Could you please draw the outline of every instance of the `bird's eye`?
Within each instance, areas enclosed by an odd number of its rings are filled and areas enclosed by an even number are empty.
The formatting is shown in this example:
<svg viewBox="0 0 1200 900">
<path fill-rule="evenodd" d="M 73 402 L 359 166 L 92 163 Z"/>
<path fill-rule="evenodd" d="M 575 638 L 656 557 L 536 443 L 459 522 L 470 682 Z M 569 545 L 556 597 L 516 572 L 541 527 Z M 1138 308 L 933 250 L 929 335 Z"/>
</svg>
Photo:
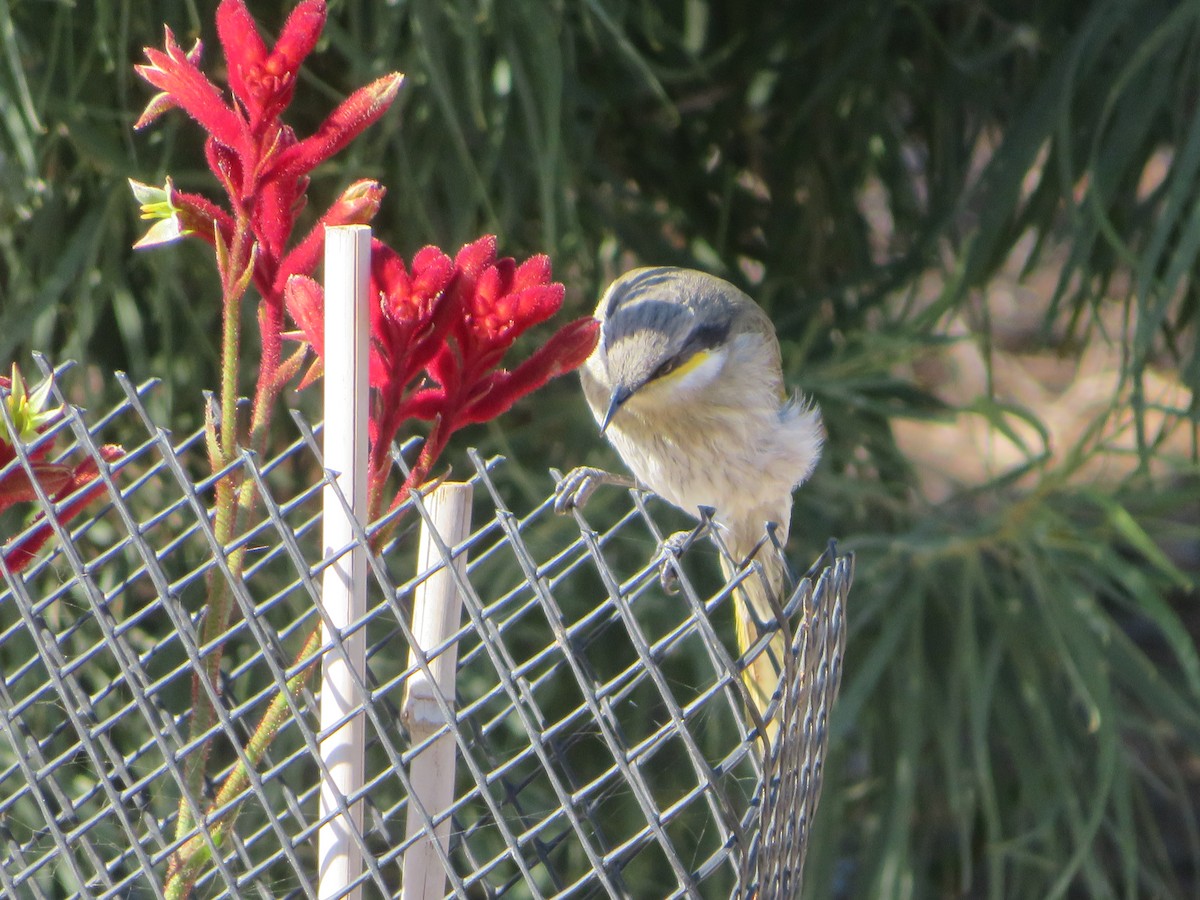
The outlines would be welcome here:
<svg viewBox="0 0 1200 900">
<path fill-rule="evenodd" d="M 651 381 L 664 377 L 674 371 L 679 367 L 679 359 L 672 358 L 665 361 L 656 368 L 651 377 Z"/>
</svg>

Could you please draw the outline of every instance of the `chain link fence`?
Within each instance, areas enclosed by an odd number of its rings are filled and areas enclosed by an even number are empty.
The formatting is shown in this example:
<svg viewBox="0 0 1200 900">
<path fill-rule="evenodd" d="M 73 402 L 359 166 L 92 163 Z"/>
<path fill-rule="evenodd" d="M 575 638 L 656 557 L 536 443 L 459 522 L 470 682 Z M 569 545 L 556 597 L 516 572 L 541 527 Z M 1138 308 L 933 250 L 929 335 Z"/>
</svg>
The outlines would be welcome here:
<svg viewBox="0 0 1200 900">
<path fill-rule="evenodd" d="M 414 835 L 405 826 L 414 797 L 413 761 L 430 743 L 414 740 L 402 720 L 403 689 L 415 670 L 409 655 L 411 598 L 430 571 L 416 571 L 416 537 L 426 510 L 419 496 L 403 507 L 394 536 L 370 560 L 370 599 L 367 614 L 343 633 L 366 634 L 366 784 L 347 804 L 362 803 L 361 896 L 400 897 L 405 852 L 448 820 L 450 843 L 437 851 L 450 897 L 795 897 L 809 829 L 819 794 L 828 716 L 840 678 L 852 560 L 830 548 L 784 598 L 791 643 L 780 697 L 780 737 L 768 753 L 748 715 L 732 635 L 732 584 L 721 583 L 711 542 L 700 542 L 680 560 L 679 596 L 664 596 L 654 558 L 666 507 L 650 496 L 613 489 L 619 513 L 602 528 L 585 513 L 555 516 L 551 493 L 532 509 L 515 507 L 502 460 L 470 455 L 474 524 L 467 539 L 441 556 L 468 560 L 458 585 L 464 606 L 463 626 L 430 659 L 453 644 L 458 654 L 455 694 L 441 705 L 451 716 L 434 737 L 452 736 L 458 773 L 449 809 L 416 809 L 421 826 Z M 293 442 L 269 460 L 244 453 L 234 466 L 256 496 L 254 523 L 229 546 L 218 545 L 210 515 L 212 487 L 202 431 L 178 437 L 152 420 L 145 401 L 154 384 L 136 386 L 118 375 L 125 399 L 102 416 L 71 407 L 44 437 L 64 462 L 95 458 L 103 487 L 82 516 L 62 524 L 46 495 L 40 504 L 57 538 L 20 574 L 0 568 L 0 893 L 13 898 L 162 898 L 171 860 L 190 839 L 204 847 L 194 897 L 316 897 L 321 762 L 316 700 L 319 677 L 289 693 L 312 661 L 297 656 L 320 621 L 320 495 L 327 481 L 314 431 L 297 415 Z M 246 748 L 269 704 L 287 696 L 289 713 L 239 790 L 219 796 L 219 788 L 247 761 Z M 221 684 L 212 686 L 217 721 L 208 734 L 191 733 L 197 671 L 218 644 L 223 648 Z M 217 579 L 227 580 L 238 610 L 218 643 L 199 638 L 208 590 Z M 203 795 L 186 790 L 185 762 L 211 746 Z M 127 453 L 112 465 L 101 459 L 100 446 L 119 439 Z M 177 835 L 181 803 L 200 826 Z M 40 527 L 15 520 L 9 510 L 5 534 Z M 29 466 L 28 447 L 0 475 Z M 245 553 L 241 577 L 227 563 L 232 553 Z"/>
</svg>

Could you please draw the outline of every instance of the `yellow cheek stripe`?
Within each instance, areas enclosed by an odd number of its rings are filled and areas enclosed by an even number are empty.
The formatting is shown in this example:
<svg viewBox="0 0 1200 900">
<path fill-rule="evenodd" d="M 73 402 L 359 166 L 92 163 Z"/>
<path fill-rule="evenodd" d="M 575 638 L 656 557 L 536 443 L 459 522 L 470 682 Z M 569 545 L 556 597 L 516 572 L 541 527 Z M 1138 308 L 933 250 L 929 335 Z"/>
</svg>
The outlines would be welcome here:
<svg viewBox="0 0 1200 900">
<path fill-rule="evenodd" d="M 712 350 L 701 350 L 692 355 L 688 360 L 659 380 L 664 383 L 679 379 L 698 368 L 708 360 L 712 355 Z"/>
</svg>

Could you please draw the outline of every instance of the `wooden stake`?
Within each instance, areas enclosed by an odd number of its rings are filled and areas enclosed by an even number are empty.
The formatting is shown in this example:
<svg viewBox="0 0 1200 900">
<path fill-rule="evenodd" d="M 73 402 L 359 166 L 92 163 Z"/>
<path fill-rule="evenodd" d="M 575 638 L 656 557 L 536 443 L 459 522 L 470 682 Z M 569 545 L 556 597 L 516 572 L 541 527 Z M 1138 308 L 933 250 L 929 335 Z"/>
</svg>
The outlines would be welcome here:
<svg viewBox="0 0 1200 900">
<path fill-rule="evenodd" d="M 434 681 L 433 685 L 423 671 L 415 671 L 406 684 L 402 715 L 414 745 L 420 744 L 446 725 L 446 719 L 436 701 L 435 688 L 454 708 L 457 659 L 457 644 L 452 644 L 432 658 L 428 657 L 460 629 L 462 600 L 449 567 L 443 565 L 415 589 L 412 630 L 417 644 L 426 655 Z M 436 825 L 433 836 L 425 830 L 419 807 L 435 819 L 450 807 L 454 794 L 456 751 L 454 736 L 448 732 L 439 736 L 413 759 L 409 772 L 414 794 L 409 800 L 406 830 L 408 839 L 417 838 L 404 854 L 402 900 L 430 900 L 445 896 L 447 873 L 433 841 L 440 845 L 443 854 L 449 854 L 450 817 Z M 445 559 L 434 540 L 435 529 L 444 545 L 453 549 L 469 535 L 473 487 L 466 483 L 444 483 L 424 500 L 431 519 L 422 526 L 418 552 L 418 572 L 428 571 Z M 460 574 L 465 572 L 466 554 L 459 554 L 452 562 Z M 417 666 L 418 658 L 414 650 L 410 650 L 409 667 Z"/>
</svg>

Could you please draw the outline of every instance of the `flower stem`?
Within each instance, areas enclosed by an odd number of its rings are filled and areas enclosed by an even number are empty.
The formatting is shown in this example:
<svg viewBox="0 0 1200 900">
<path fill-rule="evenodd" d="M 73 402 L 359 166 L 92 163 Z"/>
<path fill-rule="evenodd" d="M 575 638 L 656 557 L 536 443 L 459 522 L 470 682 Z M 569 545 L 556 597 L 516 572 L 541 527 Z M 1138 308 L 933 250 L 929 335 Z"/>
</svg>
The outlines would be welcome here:
<svg viewBox="0 0 1200 900">
<path fill-rule="evenodd" d="M 213 804 L 213 809 L 221 809 L 249 787 L 249 768 L 256 769 L 290 713 L 286 697 L 298 698 L 320 659 L 321 627 L 319 622 L 306 640 L 296 659 L 295 666 L 304 666 L 286 682 L 286 693 L 280 692 L 273 698 L 245 748 L 249 766 L 239 761 L 222 785 Z M 175 854 L 165 889 L 167 900 L 184 900 L 190 893 L 196 878 L 211 856 L 209 845 L 202 835 L 198 834 L 188 840 Z M 207 828 L 214 845 L 220 848 L 235 824 L 240 807 L 235 807 Z"/>
<path fill-rule="evenodd" d="M 255 453 L 262 453 L 265 449 L 271 414 L 282 385 L 279 378 L 280 360 L 280 335 L 283 327 L 281 303 L 274 303 L 264 300 L 260 306 L 258 319 L 262 346 L 257 383 L 252 404 L 249 437 L 249 445 Z"/>
<path fill-rule="evenodd" d="M 209 572 L 207 608 L 200 635 L 202 666 L 193 674 L 191 735 L 194 739 L 206 734 L 200 745 L 184 761 L 185 793 L 180 800 L 175 832 L 176 839 L 182 839 L 194 829 L 196 821 L 192 813 L 192 804 L 201 804 L 212 739 L 208 734 L 217 722 L 216 708 L 201 679 L 206 679 L 216 693 L 220 694 L 220 670 L 224 635 L 232 604 L 231 586 L 216 568 Z M 234 459 L 237 447 L 237 381 L 240 344 L 240 310 L 254 256 L 250 244 L 248 223 L 242 218 L 235 230 L 231 246 L 224 253 L 217 251 L 221 272 L 223 309 L 221 368 L 221 410 L 217 430 L 217 456 L 210 461 L 215 472 L 224 469 Z M 234 472 L 217 480 L 214 531 L 217 542 L 223 549 L 231 542 L 236 531 L 240 505 L 237 501 L 239 476 Z M 226 559 L 233 578 L 240 577 L 244 552 L 235 551 Z M 179 857 L 177 853 L 169 866 L 169 875 L 178 867 Z"/>
</svg>

